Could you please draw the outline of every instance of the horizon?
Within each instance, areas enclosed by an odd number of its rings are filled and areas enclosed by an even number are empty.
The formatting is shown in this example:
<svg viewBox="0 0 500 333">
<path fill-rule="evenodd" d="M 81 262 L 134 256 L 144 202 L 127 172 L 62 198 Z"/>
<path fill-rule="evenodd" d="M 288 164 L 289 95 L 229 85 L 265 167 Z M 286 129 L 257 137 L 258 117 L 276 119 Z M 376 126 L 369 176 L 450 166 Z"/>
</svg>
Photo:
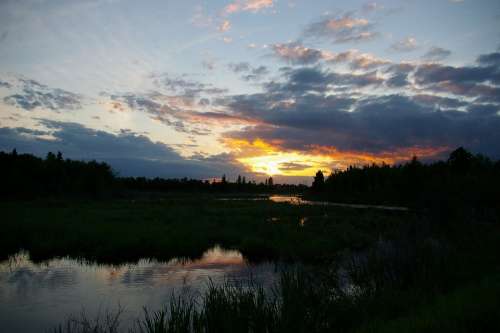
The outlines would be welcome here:
<svg viewBox="0 0 500 333">
<path fill-rule="evenodd" d="M 279 183 L 310 184 L 318 169 L 326 173 L 352 165 L 404 163 L 416 155 L 422 161 L 442 160 L 453 150 L 461 146 L 494 159 L 500 159 L 500 2 L 491 0 L 387 1 L 339 1 L 332 5 L 330 1 L 252 0 L 218 1 L 153 1 L 146 4 L 128 0 L 89 0 L 61 1 L 26 0 L 0 2 L 0 150 L 34 154 L 43 158 L 49 152 L 61 151 L 66 159 L 105 161 L 123 176 L 206 179 L 220 178 L 222 174 L 233 180 L 239 175 L 258 181 L 271 176 Z"/>
</svg>

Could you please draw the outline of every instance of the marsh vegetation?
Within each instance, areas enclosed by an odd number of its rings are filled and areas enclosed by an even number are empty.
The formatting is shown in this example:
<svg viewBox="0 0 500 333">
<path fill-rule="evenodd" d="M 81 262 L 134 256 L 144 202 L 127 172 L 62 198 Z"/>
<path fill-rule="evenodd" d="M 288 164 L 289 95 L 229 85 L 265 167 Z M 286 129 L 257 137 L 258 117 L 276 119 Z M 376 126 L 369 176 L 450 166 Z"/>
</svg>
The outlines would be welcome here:
<svg viewBox="0 0 500 333">
<path fill-rule="evenodd" d="M 252 265 L 264 262 L 284 263 L 272 283 L 260 281 L 210 283 L 196 296 L 173 293 L 163 307 L 149 308 L 131 326 L 123 325 L 120 311 L 113 310 L 99 317 L 79 316 L 59 319 L 55 332 L 121 332 L 129 329 L 139 332 L 446 332 L 492 331 L 499 328 L 500 290 L 500 240 L 498 191 L 499 163 L 458 149 L 447 161 L 426 165 L 415 160 L 400 166 L 376 166 L 349 169 L 323 178 L 318 174 L 312 189 L 272 184 L 216 182 L 131 179 L 117 178 L 107 166 L 92 162 L 74 163 L 55 155 L 44 160 L 9 154 L 1 155 L 11 163 L 5 174 L 20 172 L 24 159 L 38 165 L 14 197 L 0 203 L 1 214 L 0 255 L 4 261 L 24 249 L 35 263 L 43 263 L 52 258 L 73 258 L 87 262 L 114 265 L 134 265 L 144 257 L 168 263 L 173 257 L 180 262 L 199 259 L 206 250 L 217 246 L 240 253 L 245 263 Z M 307 200 L 267 200 L 264 196 L 286 191 L 303 194 L 308 199 L 338 201 L 344 204 L 308 204 Z M 35 183 L 38 175 L 50 174 L 56 169 L 66 175 L 66 179 Z M 95 180 L 94 187 L 67 175 L 80 168 L 88 171 L 76 173 Z M 377 209 L 376 204 L 402 206 L 397 209 Z"/>
</svg>

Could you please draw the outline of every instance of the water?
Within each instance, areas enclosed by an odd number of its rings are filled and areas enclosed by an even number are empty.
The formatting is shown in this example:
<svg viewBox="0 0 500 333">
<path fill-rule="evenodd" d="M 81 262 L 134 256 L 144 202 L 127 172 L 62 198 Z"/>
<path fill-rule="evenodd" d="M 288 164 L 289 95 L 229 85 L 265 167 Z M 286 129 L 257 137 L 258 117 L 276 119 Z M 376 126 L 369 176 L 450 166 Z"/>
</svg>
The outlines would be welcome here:
<svg viewBox="0 0 500 333">
<path fill-rule="evenodd" d="M 269 200 L 273 202 L 280 203 L 287 203 L 295 205 L 305 205 L 328 206 L 333 206 L 350 208 L 357 209 L 375 209 L 395 211 L 406 211 L 410 210 L 406 207 L 380 205 L 358 204 L 339 203 L 335 202 L 325 201 L 319 201 L 305 200 L 301 197 L 296 195 L 272 195 L 270 196 L 245 197 L 225 198 L 218 199 L 225 201 L 262 201 Z"/>
<path fill-rule="evenodd" d="M 101 310 L 116 310 L 120 305 L 125 310 L 122 316 L 122 328 L 131 326 L 134 320 L 142 315 L 144 306 L 151 310 L 156 310 L 167 303 L 174 290 L 178 294 L 198 296 L 205 290 L 210 278 L 215 284 L 228 283 L 246 283 L 250 276 L 255 282 L 268 286 L 272 285 L 278 277 L 278 267 L 272 263 L 249 264 L 239 251 L 232 251 L 214 247 L 204 253 L 200 259 L 187 261 L 174 259 L 167 262 L 145 259 L 135 264 L 115 265 L 104 265 L 83 262 L 69 258 L 53 259 L 40 264 L 31 262 L 27 253 L 21 252 L 0 263 L 0 327 L 2 332 L 42 332 L 65 320 L 70 315 L 77 315 L 84 309 L 91 319 Z"/>
<path fill-rule="evenodd" d="M 334 206 L 351 208 L 358 209 L 376 209 L 398 211 L 408 211 L 407 207 L 392 206 L 380 205 L 356 204 L 352 204 L 342 203 L 317 201 L 305 200 L 298 196 L 276 195 L 272 195 L 268 199 L 274 202 L 281 203 L 288 203 L 296 205 L 309 205 L 330 206 Z"/>
</svg>

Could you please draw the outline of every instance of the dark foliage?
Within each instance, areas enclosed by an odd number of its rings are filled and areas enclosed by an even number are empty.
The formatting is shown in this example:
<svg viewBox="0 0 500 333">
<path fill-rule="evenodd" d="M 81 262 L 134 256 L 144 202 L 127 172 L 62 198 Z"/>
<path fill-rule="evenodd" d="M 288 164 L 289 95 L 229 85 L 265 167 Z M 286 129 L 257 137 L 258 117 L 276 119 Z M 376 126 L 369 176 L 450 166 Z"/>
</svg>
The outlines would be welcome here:
<svg viewBox="0 0 500 333">
<path fill-rule="evenodd" d="M 245 177 L 239 176 L 236 182 L 229 182 L 224 175 L 219 181 L 213 181 L 183 178 L 179 179 L 148 178 L 142 177 L 116 177 L 110 165 L 102 162 L 64 159 L 60 151 L 56 155 L 50 151 L 44 159 L 28 154 L 19 154 L 14 150 L 10 153 L 0 152 L 0 197 L 8 199 L 30 199 L 40 197 L 87 197 L 98 198 L 116 196 L 133 195 L 144 193 L 185 192 L 228 193 L 300 193 L 308 188 L 304 185 L 274 184 L 271 177 L 264 182 L 246 181 Z"/>
<path fill-rule="evenodd" d="M 0 188 L 0 197 L 11 199 L 27 199 L 46 196 L 82 196 L 101 197 L 109 194 L 112 188 L 114 177 L 112 170 L 108 164 L 91 161 L 77 161 L 63 158 L 59 151 L 56 155 L 49 151 L 45 159 L 39 158 L 29 154 L 17 154 L 16 149 L 9 153 L 0 152 L 0 177 L 2 186 Z"/>
<path fill-rule="evenodd" d="M 490 221 L 498 219 L 500 191 L 500 161 L 493 161 L 482 155 L 474 155 L 463 148 L 459 148 L 452 152 L 448 160 L 426 164 L 422 163 L 415 157 L 407 163 L 398 165 L 372 165 L 361 167 L 350 167 L 346 170 L 332 173 L 325 181 L 323 187 L 320 182 L 320 177 L 316 174 L 315 181 L 316 186 L 312 186 L 312 195 L 331 201 L 355 203 L 365 203 L 402 205 L 432 212 L 435 217 L 451 220 L 468 218 L 480 221 Z"/>
<path fill-rule="evenodd" d="M 185 178 L 177 179 L 135 177 L 119 178 L 117 181 L 121 188 L 131 191 L 144 192 L 195 192 L 218 193 L 253 193 L 257 194 L 270 193 L 299 193 L 304 192 L 308 187 L 304 185 L 282 184 L 273 184 L 272 178 L 266 179 L 265 183 L 261 182 L 257 183 L 254 181 L 246 181 L 245 177 L 239 176 L 235 182 L 229 182 L 224 175 L 219 181 L 215 181 L 192 179 Z"/>
</svg>

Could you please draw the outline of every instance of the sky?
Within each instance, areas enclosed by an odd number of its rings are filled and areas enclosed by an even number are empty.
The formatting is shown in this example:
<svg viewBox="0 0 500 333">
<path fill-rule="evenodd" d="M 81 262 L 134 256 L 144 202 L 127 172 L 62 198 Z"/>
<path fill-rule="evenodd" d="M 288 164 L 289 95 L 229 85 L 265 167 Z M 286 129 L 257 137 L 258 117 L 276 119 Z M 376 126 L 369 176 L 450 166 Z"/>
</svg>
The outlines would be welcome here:
<svg viewBox="0 0 500 333">
<path fill-rule="evenodd" d="M 0 149 L 44 156 L 50 151 L 61 151 L 67 158 L 106 161 L 122 176 L 218 178 L 225 174 L 230 180 L 239 174 L 258 180 L 271 176 L 278 182 L 309 183 L 317 169 L 327 173 L 354 165 L 377 163 L 402 163 L 415 155 L 423 161 L 442 159 L 459 146 L 496 159 L 500 157 L 500 2 L 496 0 L 421 0 L 380 1 L 334 0 L 238 0 L 232 1 L 200 0 L 0 0 Z"/>
</svg>

